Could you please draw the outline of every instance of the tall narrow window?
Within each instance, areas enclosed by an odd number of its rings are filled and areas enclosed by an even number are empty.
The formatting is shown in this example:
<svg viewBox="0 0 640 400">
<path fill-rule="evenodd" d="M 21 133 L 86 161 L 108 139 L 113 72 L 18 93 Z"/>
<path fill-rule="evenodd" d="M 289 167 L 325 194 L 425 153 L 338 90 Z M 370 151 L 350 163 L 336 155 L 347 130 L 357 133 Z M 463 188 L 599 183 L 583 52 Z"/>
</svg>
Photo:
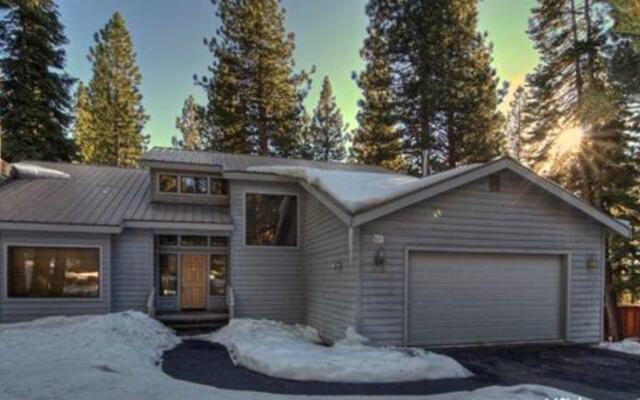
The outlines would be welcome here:
<svg viewBox="0 0 640 400">
<path fill-rule="evenodd" d="M 8 292 L 9 297 L 24 297 L 47 298 L 55 297 L 74 298 L 99 298 L 100 278 L 100 253 L 98 248 L 67 248 L 10 246 L 8 250 L 9 283 Z"/>
<path fill-rule="evenodd" d="M 260 246 L 286 246 L 295 247 L 297 244 L 297 196 L 291 195 L 255 194 L 249 192 L 246 196 L 245 225 L 246 244 Z"/>
<path fill-rule="evenodd" d="M 209 288 L 210 295 L 221 295 L 225 294 L 225 290 L 227 281 L 227 255 L 211 255 L 210 258 Z"/>
<path fill-rule="evenodd" d="M 160 296 L 176 296 L 177 292 L 177 254 L 159 254 L 159 292 Z"/>
</svg>

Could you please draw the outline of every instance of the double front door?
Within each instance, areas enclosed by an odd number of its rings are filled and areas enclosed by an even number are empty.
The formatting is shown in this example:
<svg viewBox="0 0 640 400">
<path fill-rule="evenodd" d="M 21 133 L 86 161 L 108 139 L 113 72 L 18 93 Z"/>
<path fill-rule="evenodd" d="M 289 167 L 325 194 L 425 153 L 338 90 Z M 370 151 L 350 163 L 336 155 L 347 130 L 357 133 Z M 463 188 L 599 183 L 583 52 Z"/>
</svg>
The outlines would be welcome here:
<svg viewBox="0 0 640 400">
<path fill-rule="evenodd" d="M 207 285 L 208 281 L 207 268 L 207 255 L 199 254 L 181 254 L 181 308 L 185 310 L 207 309 Z"/>
</svg>

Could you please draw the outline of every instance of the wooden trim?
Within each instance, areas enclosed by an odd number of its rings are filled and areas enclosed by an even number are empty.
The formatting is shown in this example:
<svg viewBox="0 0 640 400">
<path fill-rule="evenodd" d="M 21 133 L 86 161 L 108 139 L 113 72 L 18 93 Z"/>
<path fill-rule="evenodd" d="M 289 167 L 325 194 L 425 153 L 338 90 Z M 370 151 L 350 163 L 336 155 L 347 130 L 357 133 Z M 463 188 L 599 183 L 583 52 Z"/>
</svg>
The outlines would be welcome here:
<svg viewBox="0 0 640 400">
<path fill-rule="evenodd" d="M 433 246 L 406 246 L 404 250 L 403 283 L 404 287 L 403 324 L 403 345 L 408 347 L 409 315 L 409 283 L 410 253 L 415 252 L 466 253 L 493 254 L 537 255 L 550 255 L 562 257 L 562 266 L 564 269 L 565 289 L 566 291 L 563 297 L 564 305 L 563 313 L 564 319 L 564 337 L 560 341 L 565 342 L 570 342 L 571 310 L 571 304 L 572 254 L 570 250 L 545 250 L 541 249 L 501 248 L 463 247 Z"/>
</svg>

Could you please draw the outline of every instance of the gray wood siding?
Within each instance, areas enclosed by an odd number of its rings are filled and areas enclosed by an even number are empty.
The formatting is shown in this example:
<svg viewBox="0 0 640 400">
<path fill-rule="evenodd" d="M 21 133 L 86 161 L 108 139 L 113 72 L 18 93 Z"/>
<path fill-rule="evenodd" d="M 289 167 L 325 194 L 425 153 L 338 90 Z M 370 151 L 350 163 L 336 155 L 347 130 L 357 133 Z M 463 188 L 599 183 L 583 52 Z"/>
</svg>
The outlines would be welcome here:
<svg viewBox="0 0 640 400">
<path fill-rule="evenodd" d="M 6 323 L 23 321 L 52 316 L 63 315 L 77 315 L 107 313 L 110 309 L 110 295 L 111 291 L 110 278 L 111 252 L 109 235 L 76 234 L 68 233 L 11 232 L 0 232 L 0 322 Z M 27 299 L 7 298 L 7 258 L 5 251 L 6 245 L 44 245 L 51 246 L 60 245 L 71 246 L 75 245 L 88 246 L 100 246 L 102 250 L 102 261 L 100 294 L 101 298 L 97 299 Z"/>
<path fill-rule="evenodd" d="M 231 212 L 234 228 L 230 238 L 230 281 L 235 297 L 235 317 L 274 319 L 290 323 L 302 323 L 305 319 L 305 290 L 301 235 L 298 236 L 298 248 L 244 246 L 245 225 L 244 198 L 246 192 L 254 193 L 299 194 L 298 205 L 301 210 L 302 196 L 301 189 L 295 184 L 249 181 L 232 181 L 230 184 Z M 305 225 L 303 212 L 298 213 L 300 227 Z"/>
<path fill-rule="evenodd" d="M 131 310 L 145 311 L 147 298 L 153 283 L 154 255 L 153 231 L 140 229 L 125 229 L 121 235 L 112 235 L 112 273 L 111 277 L 112 289 L 112 312 Z"/>
<path fill-rule="evenodd" d="M 321 335 L 330 340 L 336 340 L 342 338 L 348 326 L 356 327 L 358 294 L 357 243 L 354 243 L 353 258 L 351 264 L 349 260 L 348 227 L 323 205 L 312 196 L 306 193 L 303 203 L 303 211 L 305 223 L 302 228 L 302 235 L 303 239 L 306 292 L 306 323 L 318 329 Z M 342 264 L 342 269 L 338 270 L 334 269 L 333 265 L 338 262 Z"/>
<path fill-rule="evenodd" d="M 570 251 L 571 255 L 569 314 L 569 340 L 575 342 L 596 342 L 601 338 L 602 282 L 603 273 L 601 268 L 587 269 L 586 262 L 593 255 L 601 266 L 603 228 L 587 216 L 509 172 L 501 173 L 502 187 L 499 193 L 489 191 L 488 178 L 482 179 L 389 215 L 365 225 L 362 231 L 362 265 L 361 330 L 364 335 L 382 344 L 402 344 L 404 332 L 404 279 L 405 249 L 409 246 L 423 246 L 455 251 L 456 248 L 506 250 Z M 386 262 L 384 270 L 380 271 L 373 266 L 373 258 L 378 246 L 371 243 L 373 234 L 384 234 Z"/>
</svg>

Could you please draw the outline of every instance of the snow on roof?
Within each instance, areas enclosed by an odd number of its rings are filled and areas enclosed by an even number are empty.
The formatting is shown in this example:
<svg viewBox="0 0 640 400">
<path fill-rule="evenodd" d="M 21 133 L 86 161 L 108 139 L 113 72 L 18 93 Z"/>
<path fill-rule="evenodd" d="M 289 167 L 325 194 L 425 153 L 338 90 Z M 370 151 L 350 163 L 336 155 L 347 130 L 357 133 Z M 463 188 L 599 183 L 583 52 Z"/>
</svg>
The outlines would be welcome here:
<svg viewBox="0 0 640 400">
<path fill-rule="evenodd" d="M 68 174 L 59 170 L 48 168 L 38 165 L 26 163 L 17 163 L 12 165 L 15 174 L 17 178 L 26 179 L 54 178 L 61 179 L 68 179 L 72 177 Z"/>
<path fill-rule="evenodd" d="M 256 166 L 247 168 L 249 172 L 272 174 L 300 179 L 312 186 L 328 194 L 350 212 L 354 214 L 368 208 L 385 203 L 402 196 L 427 187 L 464 172 L 478 167 L 483 164 L 470 164 L 465 166 L 432 175 L 422 178 L 418 178 L 402 174 L 397 174 L 335 170 L 331 171 L 318 169 L 310 167 L 288 166 Z"/>
</svg>

